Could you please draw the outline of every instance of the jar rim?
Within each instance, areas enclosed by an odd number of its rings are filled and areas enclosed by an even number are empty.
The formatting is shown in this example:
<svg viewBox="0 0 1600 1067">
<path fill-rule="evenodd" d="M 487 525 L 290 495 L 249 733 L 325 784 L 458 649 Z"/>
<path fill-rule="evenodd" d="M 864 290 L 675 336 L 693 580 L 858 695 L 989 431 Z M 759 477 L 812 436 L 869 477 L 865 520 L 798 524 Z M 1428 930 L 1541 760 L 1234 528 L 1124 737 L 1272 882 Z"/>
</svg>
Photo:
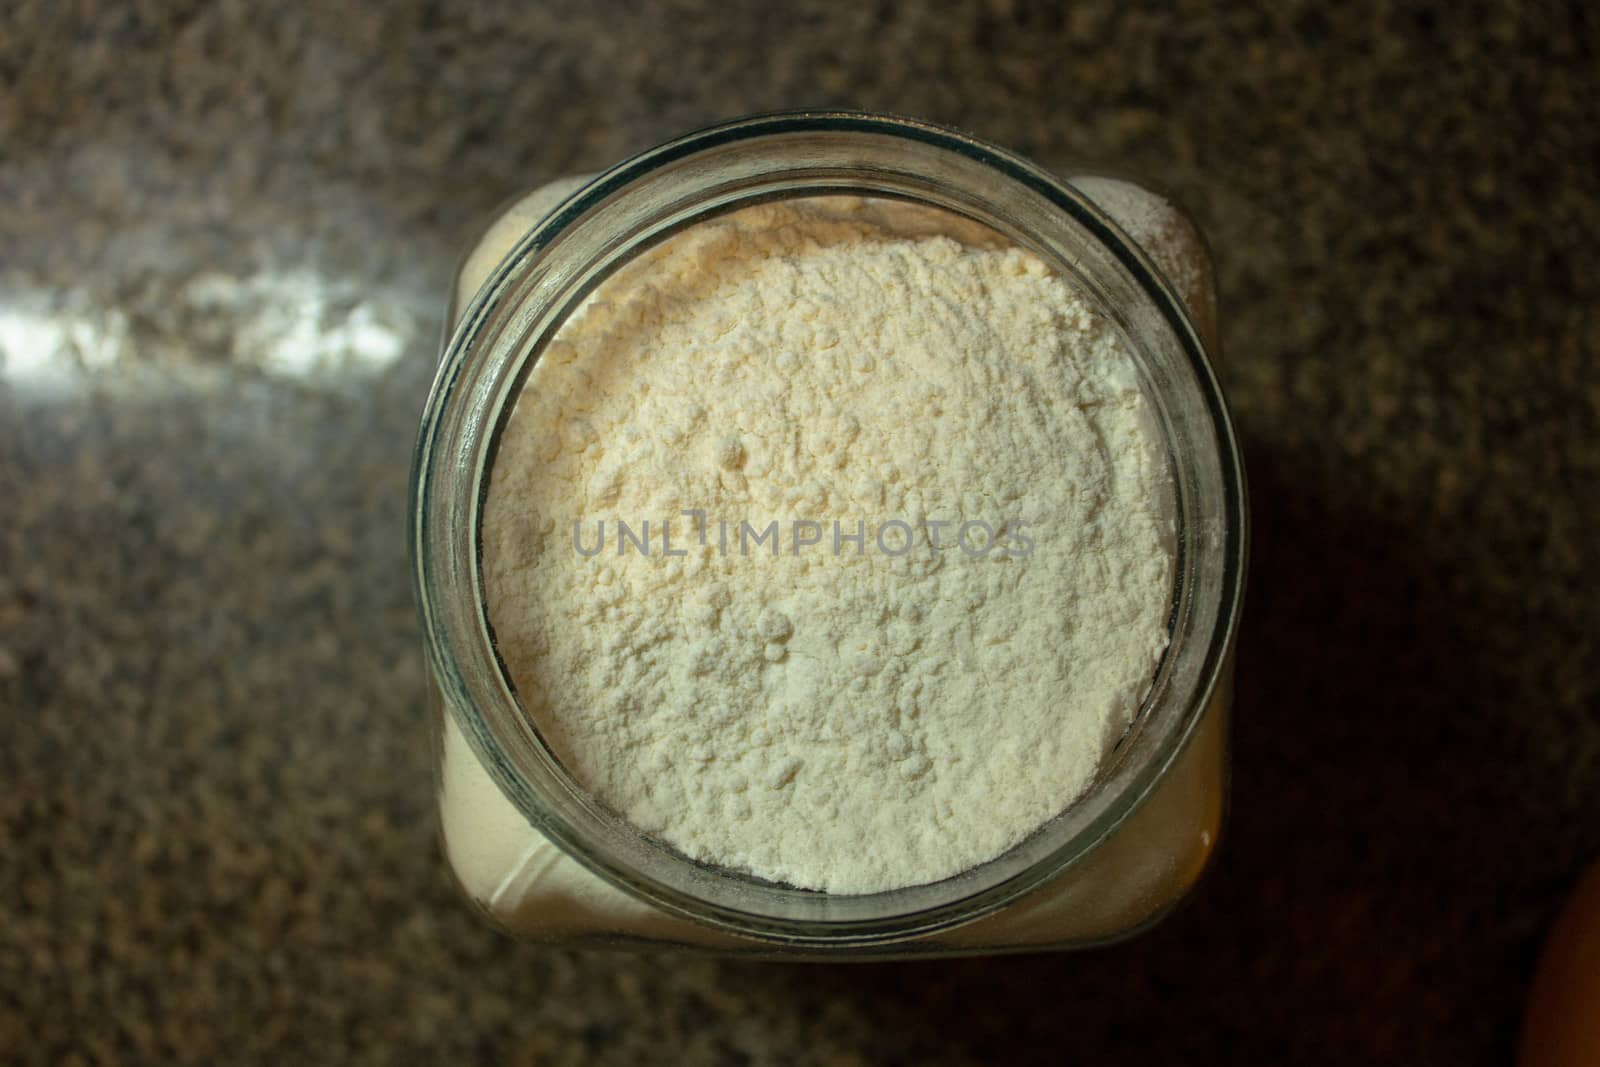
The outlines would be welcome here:
<svg viewBox="0 0 1600 1067">
<path fill-rule="evenodd" d="M 599 877 L 669 912 L 771 945 L 860 946 L 891 944 L 972 922 L 1011 903 L 1075 865 L 1137 810 L 1186 745 L 1226 667 L 1242 602 L 1247 541 L 1244 471 L 1226 402 L 1184 303 L 1140 248 L 1096 205 L 1072 186 L 1008 150 L 921 120 L 850 111 L 799 111 L 758 115 L 711 126 L 640 153 L 597 176 L 549 212 L 497 266 L 455 324 L 425 409 L 413 464 L 410 518 L 413 579 L 430 667 L 448 710 L 489 774 L 531 825 Z M 679 226 L 757 199 L 831 192 L 900 196 L 965 213 L 1033 247 L 1058 269 L 1065 265 L 1062 240 L 1083 258 L 1071 265 L 1137 302 L 1135 325 L 1163 344 L 1193 432 L 1176 450 L 1170 416 L 1165 423 L 1181 533 L 1172 643 L 1119 766 L 1026 840 L 995 859 L 939 882 L 853 897 L 772 885 L 693 861 L 603 809 L 560 766 L 521 707 L 491 637 L 481 571 L 481 516 L 497 433 L 541 347 L 587 294 L 627 258 Z M 1178 474 L 1198 467 L 1195 490 L 1186 512 Z M 1207 589 L 1216 597 L 1196 619 L 1194 598 Z"/>
</svg>

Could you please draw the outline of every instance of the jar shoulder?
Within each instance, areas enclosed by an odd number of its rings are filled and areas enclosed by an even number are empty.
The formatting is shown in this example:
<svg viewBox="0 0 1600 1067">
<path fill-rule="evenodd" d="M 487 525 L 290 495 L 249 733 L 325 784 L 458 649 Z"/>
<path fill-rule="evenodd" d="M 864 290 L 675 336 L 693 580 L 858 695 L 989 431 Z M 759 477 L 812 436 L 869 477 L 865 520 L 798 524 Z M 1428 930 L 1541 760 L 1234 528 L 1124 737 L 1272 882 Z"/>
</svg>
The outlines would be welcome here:
<svg viewBox="0 0 1600 1067">
<path fill-rule="evenodd" d="M 1072 176 L 1067 180 L 1104 210 L 1125 233 L 1144 249 L 1184 301 L 1199 333 L 1214 355 L 1217 348 L 1217 313 L 1213 262 L 1202 233 L 1188 213 L 1172 198 L 1133 179 L 1086 173 Z M 483 283 L 520 240 L 554 208 L 591 179 L 592 173 L 561 177 L 511 199 L 499 209 L 469 248 L 456 273 L 449 318 L 452 326 Z"/>
</svg>

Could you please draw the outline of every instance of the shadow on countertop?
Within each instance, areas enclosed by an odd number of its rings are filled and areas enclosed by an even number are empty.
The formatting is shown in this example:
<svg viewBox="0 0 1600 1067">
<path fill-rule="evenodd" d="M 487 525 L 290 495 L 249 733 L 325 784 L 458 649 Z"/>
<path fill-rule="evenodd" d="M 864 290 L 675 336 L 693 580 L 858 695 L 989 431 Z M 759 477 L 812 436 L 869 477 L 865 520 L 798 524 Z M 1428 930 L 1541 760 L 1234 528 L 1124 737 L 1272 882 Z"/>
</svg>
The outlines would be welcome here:
<svg viewBox="0 0 1600 1067">
<path fill-rule="evenodd" d="M 1285 457 L 1250 451 L 1255 548 L 1239 657 L 1231 818 L 1213 868 L 1181 910 L 1146 936 L 1095 952 L 922 963 L 770 970 L 739 963 L 741 980 L 785 998 L 850 1001 L 857 1024 L 895 1032 L 912 1062 L 955 1047 L 983 1062 L 1019 1062 L 1065 1048 L 1089 1062 L 1441 1062 L 1509 1062 L 1537 939 L 1550 915 L 1521 901 L 1547 895 L 1570 878 L 1541 872 L 1525 829 L 1542 822 L 1540 789 L 1482 769 L 1541 759 L 1559 776 L 1565 752 L 1528 752 L 1534 740 L 1511 708 L 1486 697 L 1507 689 L 1503 666 L 1464 653 L 1480 635 L 1526 624 L 1524 603 L 1451 578 L 1462 563 L 1442 530 L 1426 537 L 1426 516 L 1372 509 L 1363 486 L 1317 479 Z M 1574 825 L 1571 844 L 1578 847 L 1592 828 Z"/>
</svg>

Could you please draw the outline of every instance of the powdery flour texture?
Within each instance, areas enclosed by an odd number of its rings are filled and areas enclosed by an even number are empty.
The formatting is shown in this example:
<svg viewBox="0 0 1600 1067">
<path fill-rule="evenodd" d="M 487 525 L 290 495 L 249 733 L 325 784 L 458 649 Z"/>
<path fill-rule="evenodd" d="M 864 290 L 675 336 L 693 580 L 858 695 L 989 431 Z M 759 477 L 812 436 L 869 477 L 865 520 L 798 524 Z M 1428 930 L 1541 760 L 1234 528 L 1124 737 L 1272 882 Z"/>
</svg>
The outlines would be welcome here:
<svg viewBox="0 0 1600 1067">
<path fill-rule="evenodd" d="M 1130 357 L 1117 332 L 1042 262 L 992 232 L 933 208 L 832 196 L 760 205 L 691 227 L 625 266 L 584 303 L 538 361 L 501 435 L 482 522 L 484 579 L 494 637 L 523 704 L 568 770 L 605 805 L 691 857 L 788 884 L 838 893 L 873 892 L 945 878 L 1003 853 L 1080 796 L 1137 711 L 1166 645 L 1172 574 L 1171 488 Z M 720 522 L 760 529 L 779 521 L 782 551 L 718 544 Z M 617 520 L 654 533 L 648 554 L 614 536 Z M 818 523 L 820 543 L 795 546 L 794 521 Z M 963 521 L 997 530 L 989 552 L 980 526 L 960 548 L 954 538 Z M 669 526 L 674 556 L 662 552 L 661 524 Z"/>
</svg>

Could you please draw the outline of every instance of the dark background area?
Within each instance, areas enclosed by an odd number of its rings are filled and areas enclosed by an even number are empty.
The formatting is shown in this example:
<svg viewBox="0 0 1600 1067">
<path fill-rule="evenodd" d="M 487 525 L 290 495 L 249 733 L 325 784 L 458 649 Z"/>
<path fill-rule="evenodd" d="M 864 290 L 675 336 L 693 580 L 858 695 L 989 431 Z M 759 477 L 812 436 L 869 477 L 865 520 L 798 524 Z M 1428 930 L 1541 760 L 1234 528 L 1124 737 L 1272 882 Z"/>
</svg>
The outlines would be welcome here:
<svg viewBox="0 0 1600 1067">
<path fill-rule="evenodd" d="M 22 1 L 0 13 L 0 1059 L 44 1062 L 482 1062 L 975 1063 L 1042 1057 L 1080 1063 L 1506 1063 L 1541 937 L 1582 865 L 1600 850 L 1600 615 L 1591 586 L 1600 560 L 1600 334 L 1597 15 L 1585 4 L 1027 4 L 502 3 L 322 5 Z M 454 261 L 473 228 L 505 198 L 559 174 L 598 168 L 685 129 L 749 110 L 847 104 L 952 123 L 1059 168 L 1084 160 L 1147 173 L 1175 191 L 1206 229 L 1218 258 L 1226 377 L 1251 474 L 1255 553 L 1239 655 L 1232 818 L 1216 867 L 1185 908 L 1147 937 L 1088 954 L 868 966 L 796 966 L 548 950 L 499 938 L 456 900 L 437 852 L 422 671 L 404 545 L 406 475 Z"/>
</svg>

